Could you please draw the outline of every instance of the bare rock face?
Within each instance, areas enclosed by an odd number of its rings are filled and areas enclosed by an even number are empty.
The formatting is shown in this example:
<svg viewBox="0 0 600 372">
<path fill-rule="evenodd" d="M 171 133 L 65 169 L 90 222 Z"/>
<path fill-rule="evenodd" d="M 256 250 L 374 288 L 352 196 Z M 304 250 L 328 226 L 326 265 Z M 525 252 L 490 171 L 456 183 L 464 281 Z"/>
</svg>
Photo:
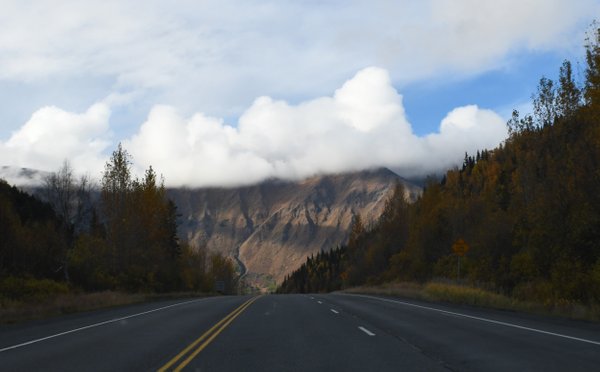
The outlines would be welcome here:
<svg viewBox="0 0 600 372">
<path fill-rule="evenodd" d="M 322 250 L 329 250 L 345 242 L 354 215 L 359 214 L 367 222 L 376 220 L 383 210 L 386 201 L 391 194 L 397 182 L 404 183 L 408 199 L 415 199 L 421 191 L 418 187 L 408 183 L 387 169 L 314 177 L 303 181 L 293 182 L 274 180 L 251 186 L 227 189 L 217 188 L 195 189 L 169 189 L 169 197 L 175 202 L 182 217 L 180 228 L 180 237 L 197 244 L 206 244 L 210 250 L 221 252 L 235 259 L 247 282 L 262 289 L 281 282 L 285 275 L 299 267 L 307 257 Z"/>
</svg>

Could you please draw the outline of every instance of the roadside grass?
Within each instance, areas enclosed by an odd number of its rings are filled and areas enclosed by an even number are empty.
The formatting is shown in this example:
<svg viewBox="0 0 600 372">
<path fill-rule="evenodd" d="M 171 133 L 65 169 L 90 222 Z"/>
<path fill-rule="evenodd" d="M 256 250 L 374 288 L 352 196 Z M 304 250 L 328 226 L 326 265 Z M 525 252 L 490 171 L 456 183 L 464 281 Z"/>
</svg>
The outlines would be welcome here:
<svg viewBox="0 0 600 372">
<path fill-rule="evenodd" d="M 34 298 L 15 300 L 0 297 L 0 324 L 4 324 L 17 323 L 30 320 L 41 319 L 74 313 L 133 304 L 139 303 L 173 299 L 204 297 L 215 294 L 198 293 L 192 292 L 136 294 L 112 291 L 102 291 L 104 292 L 86 293 L 64 293 L 42 298 Z"/>
<path fill-rule="evenodd" d="M 369 294 L 402 297 L 432 302 L 441 302 L 464 305 L 522 312 L 592 321 L 600 321 L 600 304 L 586 305 L 576 302 L 563 299 L 549 299 L 543 302 L 524 301 L 484 289 L 470 286 L 437 281 L 433 281 L 423 284 L 408 282 L 397 282 L 387 283 L 375 286 L 363 286 L 346 289 L 343 293 Z"/>
<path fill-rule="evenodd" d="M 16 300 L 3 298 L 0 302 L 0 323 L 15 323 L 30 320 L 39 319 L 72 313 L 143 302 L 145 299 L 145 295 L 107 291 L 94 293 L 65 293 L 47 297 L 42 299 L 22 299 Z"/>
</svg>

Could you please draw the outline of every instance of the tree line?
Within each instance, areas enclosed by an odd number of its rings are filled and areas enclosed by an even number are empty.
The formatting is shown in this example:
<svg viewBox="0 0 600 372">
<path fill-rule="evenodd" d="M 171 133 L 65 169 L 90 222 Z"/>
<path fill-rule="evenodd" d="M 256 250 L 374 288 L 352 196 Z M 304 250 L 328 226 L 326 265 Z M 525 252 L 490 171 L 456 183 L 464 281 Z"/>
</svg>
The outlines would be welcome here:
<svg viewBox="0 0 600 372">
<path fill-rule="evenodd" d="M 426 281 L 437 278 L 456 278 L 457 258 L 450 249 L 457 239 L 465 240 L 471 249 L 462 260 L 461 274 L 464 282 L 489 288 L 521 299 L 542 301 L 569 301 L 590 304 L 600 304 L 600 166 L 600 28 L 588 41 L 586 48 L 586 66 L 584 82 L 579 83 L 574 79 L 571 62 L 565 61 L 560 68 L 558 81 L 542 78 L 532 98 L 533 114 L 522 116 L 515 110 L 508 124 L 509 138 L 495 149 L 466 155 L 462 166 L 449 170 L 440 178 L 428 180 L 421 197 L 413 204 L 405 203 L 400 184 L 388 202 L 381 218 L 369 228 L 356 216 L 347 244 L 332 251 L 309 258 L 299 269 L 288 276 L 279 287 L 279 292 L 304 292 L 327 291 L 365 284 L 374 284 L 392 281 Z"/>
<path fill-rule="evenodd" d="M 93 187 L 89 177 L 76 178 L 68 162 L 45 179 L 45 184 L 37 197 L 26 193 L 0 179 L 0 283 L 3 293 L 19 293 L 14 287 L 49 279 L 84 291 L 121 290 L 136 292 L 198 291 L 210 292 L 215 290 L 216 281 L 224 282 L 226 291 L 234 292 L 236 284 L 236 273 L 232 260 L 219 254 L 208 252 L 205 247 L 193 247 L 177 238 L 178 215 L 175 204 L 167 198 L 163 179 L 158 177 L 153 168 L 149 167 L 141 179 L 133 178 L 131 170 L 131 157 L 120 144 L 105 165 L 99 190 Z"/>
</svg>

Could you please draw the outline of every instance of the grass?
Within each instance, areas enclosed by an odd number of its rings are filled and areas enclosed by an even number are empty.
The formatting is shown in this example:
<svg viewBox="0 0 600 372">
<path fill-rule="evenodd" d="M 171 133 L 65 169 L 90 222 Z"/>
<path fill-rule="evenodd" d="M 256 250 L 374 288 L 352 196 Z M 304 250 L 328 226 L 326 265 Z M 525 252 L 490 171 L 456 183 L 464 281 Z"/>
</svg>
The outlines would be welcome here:
<svg viewBox="0 0 600 372">
<path fill-rule="evenodd" d="M 39 300 L 3 300 L 0 306 L 0 323 L 14 323 L 29 320 L 46 318 L 65 314 L 98 309 L 143 302 L 146 299 L 144 295 L 107 291 L 102 292 L 78 294 L 71 293 L 61 294 Z"/>
<path fill-rule="evenodd" d="M 600 321 L 600 304 L 587 305 L 563 299 L 549 300 L 542 303 L 520 300 L 480 288 L 443 282 L 434 281 L 423 284 L 404 282 L 387 283 L 376 286 L 364 286 L 347 289 L 343 291 L 349 293 L 372 294 L 403 297 L 432 302 L 441 302 L 523 312 L 592 321 Z"/>
<path fill-rule="evenodd" d="M 187 292 L 159 294 L 135 294 L 111 291 L 102 291 L 104 292 L 86 293 L 65 293 L 40 299 L 19 301 L 4 299 L 0 302 L 0 323 L 16 323 L 30 320 L 39 319 L 79 312 L 95 310 L 138 303 L 164 300 L 207 296 L 207 294 Z"/>
</svg>

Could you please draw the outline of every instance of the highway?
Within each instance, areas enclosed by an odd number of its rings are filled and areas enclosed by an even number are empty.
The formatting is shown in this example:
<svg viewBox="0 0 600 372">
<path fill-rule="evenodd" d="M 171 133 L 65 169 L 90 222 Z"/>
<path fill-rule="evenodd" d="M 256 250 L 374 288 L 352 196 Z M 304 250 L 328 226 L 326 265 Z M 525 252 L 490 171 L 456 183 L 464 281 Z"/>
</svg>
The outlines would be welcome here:
<svg viewBox="0 0 600 372">
<path fill-rule="evenodd" d="M 585 371 L 598 370 L 600 363 L 600 324 L 536 316 L 518 313 L 380 297 L 339 294 L 301 295 L 227 296 L 187 300 L 156 302 L 90 312 L 16 325 L 0 325 L 0 371 L 166 371 L 177 370 L 200 371 L 454 371 Z"/>
</svg>

